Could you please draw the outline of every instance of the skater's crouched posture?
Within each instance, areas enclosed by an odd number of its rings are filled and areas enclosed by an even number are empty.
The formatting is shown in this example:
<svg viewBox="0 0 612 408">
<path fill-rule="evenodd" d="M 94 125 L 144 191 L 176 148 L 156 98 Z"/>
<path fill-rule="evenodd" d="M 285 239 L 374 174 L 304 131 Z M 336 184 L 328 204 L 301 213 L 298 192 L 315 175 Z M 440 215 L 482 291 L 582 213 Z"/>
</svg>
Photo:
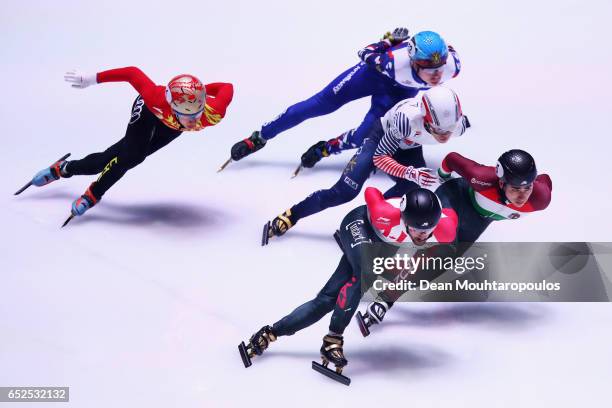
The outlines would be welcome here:
<svg viewBox="0 0 612 408">
<path fill-rule="evenodd" d="M 369 187 L 365 193 L 367 205 L 361 206 L 350 211 L 340 225 L 338 238 L 343 254 L 335 271 L 316 297 L 300 306 L 271 326 L 264 326 L 252 336 L 246 346 L 242 343 L 239 348 L 246 367 L 250 366 L 252 357 L 263 353 L 271 342 L 282 336 L 291 335 L 315 323 L 328 313 L 332 312 L 328 334 L 323 337 L 323 344 L 320 350 L 325 367 L 330 361 L 334 364 L 338 375 L 347 363 L 343 350 L 343 333 L 356 310 L 362 294 L 361 287 L 361 279 L 362 267 L 367 265 L 362 259 L 368 259 L 376 250 L 376 256 L 392 256 L 398 251 L 398 245 L 422 246 L 436 231 L 443 232 L 437 227 L 442 214 L 441 206 L 438 199 L 433 192 L 421 188 L 413 190 L 403 197 L 401 210 L 386 201 L 379 190 Z M 453 241 L 453 237 L 438 237 L 446 242 Z M 374 245 L 381 242 L 392 243 L 397 245 Z"/>
<path fill-rule="evenodd" d="M 135 66 L 100 72 L 90 76 L 67 72 L 65 79 L 76 88 L 84 88 L 90 85 L 105 82 L 128 82 L 137 90 L 139 94 L 132 106 L 131 117 L 124 137 L 104 151 L 91 154 L 80 160 L 69 161 L 61 160 L 36 174 L 32 181 L 32 185 L 43 186 L 62 177 L 66 178 L 76 175 L 101 175 L 90 186 L 82 196 L 73 202 L 72 215 L 81 215 L 98 202 L 109 188 L 114 184 L 130 169 L 143 162 L 146 157 L 173 141 L 184 131 L 196 131 L 218 124 L 224 116 L 233 96 L 233 86 L 228 83 L 213 83 L 205 85 L 194 76 L 185 74 L 174 77 L 167 86 L 157 85 Z"/>
<path fill-rule="evenodd" d="M 538 174 L 535 160 L 528 152 L 518 149 L 513 149 L 503 153 L 498 159 L 495 166 L 482 165 L 455 152 L 448 153 L 437 172 L 444 183 L 435 191 L 442 204 L 444 213 L 450 216 L 458 250 L 454 256 L 459 256 L 474 243 L 493 221 L 516 220 L 547 208 L 552 199 L 552 181 L 548 174 Z M 357 318 L 362 334 L 366 337 L 370 332 L 369 327 L 373 324 L 381 324 L 387 311 L 393 306 L 393 302 L 380 300 L 369 304 L 365 313 L 358 312 Z M 458 178 L 451 179 L 452 172 L 459 174 Z"/>
<path fill-rule="evenodd" d="M 418 187 L 431 188 L 439 182 L 433 171 L 426 167 L 421 146 L 431 144 L 442 144 L 460 136 L 471 126 L 463 114 L 457 94 L 449 88 L 437 86 L 424 92 L 421 97 L 402 100 L 371 126 L 370 132 L 346 167 L 339 179 L 331 188 L 316 191 L 272 220 L 264 234 L 264 242 L 271 237 L 281 236 L 303 218 L 354 199 L 376 167 L 388 174 L 397 183 L 384 194 L 385 198 L 398 198 Z M 312 146 L 302 157 L 302 167 L 312 167 L 320 158 L 357 146 L 350 143 L 350 136 L 355 130 L 350 130 L 339 137 L 326 142 L 322 141 Z"/>
</svg>

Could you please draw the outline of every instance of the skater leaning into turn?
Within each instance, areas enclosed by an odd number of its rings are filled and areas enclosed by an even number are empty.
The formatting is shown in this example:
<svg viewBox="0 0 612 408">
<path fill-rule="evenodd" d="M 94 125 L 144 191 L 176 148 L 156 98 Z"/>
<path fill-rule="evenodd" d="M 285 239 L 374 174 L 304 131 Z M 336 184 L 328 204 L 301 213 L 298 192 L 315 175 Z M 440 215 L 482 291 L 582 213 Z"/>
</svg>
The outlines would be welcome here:
<svg viewBox="0 0 612 408">
<path fill-rule="evenodd" d="M 438 172 L 442 180 L 447 180 L 436 190 L 444 207 L 452 210 L 456 213 L 458 222 L 456 229 L 458 242 L 475 242 L 490 224 L 494 221 L 518 219 L 547 208 L 551 201 L 552 181 L 548 174 L 538 174 L 535 161 L 528 152 L 516 148 L 503 153 L 498 159 L 495 166 L 482 165 L 455 152 L 449 153 L 443 160 Z M 457 173 L 460 177 L 451 180 L 452 172 Z"/>
<path fill-rule="evenodd" d="M 320 352 L 325 366 L 331 361 L 336 367 L 337 373 L 341 373 L 342 369 L 347 363 L 343 350 L 343 332 L 353 316 L 361 297 L 362 255 L 373 249 L 373 245 L 382 242 L 390 244 L 384 247 L 394 248 L 391 253 L 396 253 L 398 246 L 418 248 L 432 237 L 442 242 L 451 242 L 454 238 L 452 215 L 443 214 L 438 198 L 431 190 L 421 189 L 412 190 L 404 197 L 399 208 L 384 199 L 382 193 L 374 188 L 367 188 L 365 194 L 366 204 L 355 209 L 348 213 L 341 223 L 338 238 L 343 254 L 335 272 L 314 299 L 302 305 L 272 325 L 263 327 L 252 336 L 246 346 L 242 343 L 239 347 L 246 368 L 251 365 L 251 358 L 261 355 L 277 337 L 291 335 L 315 323 L 328 313 L 332 312 L 328 334 L 324 336 Z M 339 381 L 348 382 L 346 377 L 335 376 Z M 325 374 L 334 377 L 334 373 L 329 370 Z"/>
<path fill-rule="evenodd" d="M 470 125 L 467 116 L 463 115 L 459 99 L 454 91 L 443 86 L 438 86 L 427 91 L 427 97 L 417 98 L 412 98 L 401 101 L 386 113 L 382 119 L 383 126 L 378 132 L 385 135 L 384 140 L 376 151 L 375 158 L 376 166 L 385 172 L 385 163 L 399 163 L 404 157 L 399 154 L 395 160 L 390 159 L 380 160 L 385 157 L 392 156 L 397 152 L 409 150 L 414 154 L 416 158 L 423 157 L 419 146 L 426 144 L 446 143 L 453 137 L 461 136 Z M 351 129 L 334 138 L 324 141 L 320 141 L 311 146 L 301 157 L 301 166 L 305 168 L 311 168 L 323 158 L 342 153 L 343 151 L 355 149 L 359 147 L 353 143 L 352 135 L 356 129 Z M 456 118 L 462 116 L 462 127 L 456 127 Z M 432 107 L 437 107 L 441 112 L 435 111 Z M 389 175 L 398 174 L 397 170 L 393 172 Z M 440 112 L 447 114 L 439 117 Z M 424 160 L 421 161 L 425 167 Z M 399 177 L 403 178 L 401 173 Z"/>
<path fill-rule="evenodd" d="M 438 86 L 427 91 L 422 98 L 414 98 L 401 101 L 385 114 L 381 121 L 383 126 L 377 128 L 378 132 L 383 136 L 376 149 L 373 158 L 374 166 L 388 174 L 397 184 L 385 193 L 385 198 L 400 197 L 411 189 L 418 187 L 420 178 L 430 178 L 430 172 L 426 167 L 421 145 L 447 143 L 451 138 L 462 136 L 470 125 L 467 116 L 463 115 L 459 99 L 455 92 L 443 86 Z M 301 157 L 302 167 L 311 168 L 324 157 L 358 147 L 351 143 L 351 135 L 356 129 L 352 129 L 335 138 L 314 144 Z"/>
<path fill-rule="evenodd" d="M 353 143 L 360 145 L 374 122 L 400 100 L 416 96 L 419 90 L 438 85 L 458 75 L 460 68 L 459 58 L 452 47 L 448 46 L 439 34 L 431 31 L 423 31 L 409 38 L 407 28 L 397 28 L 391 33 L 387 33 L 380 42 L 369 45 L 358 52 L 361 62 L 348 69 L 333 80 L 322 90 L 308 99 L 291 106 L 273 120 L 263 125 L 260 130 L 254 131 L 251 136 L 235 144 L 231 150 L 231 160 L 237 161 L 262 148 L 268 140 L 308 119 L 328 114 L 335 111 L 347 103 L 371 95 L 371 106 L 363 121 L 352 135 Z"/>
<path fill-rule="evenodd" d="M 266 243 L 269 237 L 282 235 L 302 218 L 312 215 L 333 206 L 341 205 L 355 198 L 376 166 L 388 174 L 395 180 L 396 184 L 385 193 L 385 198 L 398 197 L 419 186 L 433 189 L 438 182 L 438 177 L 435 172 L 425 167 L 422 144 L 447 143 L 451 137 L 461 136 L 469 126 L 469 122 L 462 112 L 458 96 L 451 89 L 441 86 L 437 86 L 424 92 L 422 98 L 412 98 L 401 101 L 386 113 L 384 117 L 374 123 L 366 139 L 350 161 L 337 182 L 331 188 L 316 191 L 268 223 L 263 232 L 264 238 L 262 242 Z M 319 156 L 316 145 L 305 153 L 308 162 L 313 164 Z"/>
<path fill-rule="evenodd" d="M 436 87 L 426 92 L 421 99 L 414 99 L 401 102 L 397 105 L 385 116 L 386 124 L 385 134 L 379 143 L 374 154 L 373 162 L 376 167 L 390 176 L 397 183 L 385 193 L 385 198 L 398 197 L 410 190 L 424 184 L 422 179 L 426 176 L 425 162 L 421 145 L 440 144 L 447 143 L 451 138 L 462 136 L 470 125 L 469 120 L 463 114 L 458 96 L 450 89 L 443 87 Z"/>
<path fill-rule="evenodd" d="M 62 178 L 67 178 L 76 175 L 100 175 L 96 181 L 92 183 L 83 195 L 72 203 L 72 216 L 79 216 L 98 203 L 107 190 L 115 183 L 130 169 L 143 162 L 146 157 L 170 143 L 185 131 L 196 131 L 218 124 L 224 116 L 233 96 L 233 85 L 228 83 L 212 83 L 204 85 L 197 77 L 187 74 L 179 75 L 171 79 L 167 86 L 157 85 L 139 69 L 134 66 L 104 71 L 91 75 L 84 75 L 69 71 L 65 76 L 65 80 L 71 83 L 73 88 L 85 88 L 91 85 L 108 82 L 129 82 L 139 94 L 132 106 L 131 117 L 124 137 L 104 151 L 91 154 L 82 159 L 69 161 L 61 160 L 36 174 L 31 183 L 37 186 L 42 186 Z"/>
<path fill-rule="evenodd" d="M 450 214 L 457 243 L 474 243 L 493 221 L 518 219 L 547 208 L 551 200 L 552 182 L 547 174 L 538 174 L 535 162 L 532 156 L 524 150 L 514 149 L 503 153 L 499 158 L 495 167 L 482 165 L 454 152 L 448 154 L 444 159 L 438 172 L 442 180 L 447 180 L 436 191 L 445 211 Z M 363 318 L 370 323 L 381 323 L 392 303 L 380 302 L 371 302 Z M 452 172 L 458 173 L 460 177 L 451 179 Z M 370 333 L 362 331 L 364 336 Z M 362 317 L 360 312 L 357 317 Z"/>
</svg>

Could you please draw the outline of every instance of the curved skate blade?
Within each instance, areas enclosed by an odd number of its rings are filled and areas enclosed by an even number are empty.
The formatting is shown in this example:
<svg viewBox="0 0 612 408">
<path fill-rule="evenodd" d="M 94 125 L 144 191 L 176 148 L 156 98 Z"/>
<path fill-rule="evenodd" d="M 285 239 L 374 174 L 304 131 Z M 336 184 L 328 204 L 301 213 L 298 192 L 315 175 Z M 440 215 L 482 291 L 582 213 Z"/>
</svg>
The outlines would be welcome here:
<svg viewBox="0 0 612 408">
<path fill-rule="evenodd" d="M 332 379 L 345 385 L 349 386 L 351 382 L 351 379 L 314 361 L 312 361 L 312 368 L 316 371 Z"/>
<path fill-rule="evenodd" d="M 263 227 L 262 236 L 261 246 L 264 246 L 268 244 L 270 236 L 270 230 L 271 224 L 269 220 Z"/>
<path fill-rule="evenodd" d="M 217 171 L 217 173 L 221 172 L 223 170 L 232 162 L 232 158 L 231 157 L 226 161 L 225 161 Z"/>
<path fill-rule="evenodd" d="M 244 342 L 242 342 L 238 345 L 238 349 L 245 367 L 246 368 L 250 367 L 252 364 L 251 358 L 249 357 L 247 349 Z"/>
<path fill-rule="evenodd" d="M 74 217 L 74 216 L 75 215 L 71 214 L 62 225 L 61 228 L 65 227 Z"/>
<path fill-rule="evenodd" d="M 362 335 L 364 336 L 362 337 L 367 337 L 370 333 L 368 326 L 365 321 L 364 319 L 364 315 L 359 311 L 358 311 L 355 317 Z"/>
<path fill-rule="evenodd" d="M 32 182 L 30 181 L 21 188 L 16 192 L 14 194 L 15 196 L 20 194 L 32 185 Z"/>
<path fill-rule="evenodd" d="M 20 194 L 32 185 L 32 181 L 29 182 L 24 185 L 24 186 L 14 193 L 14 195 L 18 195 Z M 67 153 L 55 162 L 67 159 L 71 154 L 72 153 Z"/>
<path fill-rule="evenodd" d="M 303 168 L 302 164 L 300 164 L 294 171 L 291 177 L 291 179 L 295 178 Z"/>
</svg>

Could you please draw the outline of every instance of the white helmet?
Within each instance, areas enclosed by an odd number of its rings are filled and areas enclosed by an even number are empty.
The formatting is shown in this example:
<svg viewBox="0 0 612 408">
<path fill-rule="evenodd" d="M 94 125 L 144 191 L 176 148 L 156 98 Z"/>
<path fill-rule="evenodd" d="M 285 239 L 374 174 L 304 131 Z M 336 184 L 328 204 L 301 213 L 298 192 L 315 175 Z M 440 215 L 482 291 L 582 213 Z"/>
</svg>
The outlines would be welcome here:
<svg viewBox="0 0 612 408">
<path fill-rule="evenodd" d="M 440 135 L 452 133 L 455 129 L 462 119 L 462 112 L 459 99 L 455 92 L 449 88 L 441 86 L 436 86 L 423 93 L 421 108 L 426 130 L 431 131 L 431 130 Z"/>
</svg>

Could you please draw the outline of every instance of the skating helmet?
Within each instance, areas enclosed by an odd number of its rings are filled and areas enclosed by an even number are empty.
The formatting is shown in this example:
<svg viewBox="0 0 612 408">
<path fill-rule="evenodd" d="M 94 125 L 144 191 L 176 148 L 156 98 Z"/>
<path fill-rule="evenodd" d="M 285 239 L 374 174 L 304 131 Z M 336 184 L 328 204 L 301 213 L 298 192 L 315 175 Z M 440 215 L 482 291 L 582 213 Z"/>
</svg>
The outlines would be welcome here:
<svg viewBox="0 0 612 408">
<path fill-rule="evenodd" d="M 500 156 L 496 165 L 496 174 L 503 182 L 513 186 L 522 186 L 530 184 L 537 178 L 537 170 L 535 162 L 532 156 L 528 153 L 522 150 L 516 149 L 511 150 L 507 151 Z"/>
<path fill-rule="evenodd" d="M 206 91 L 202 82 L 194 76 L 187 74 L 182 74 L 171 79 L 166 89 L 166 99 L 175 113 L 185 115 L 193 116 L 201 114 L 205 107 Z"/>
<path fill-rule="evenodd" d="M 402 219 L 405 225 L 421 230 L 432 229 L 438 224 L 441 216 L 441 207 L 439 199 L 434 192 L 423 188 L 418 188 L 409 192 L 403 196 L 400 206 Z"/>
<path fill-rule="evenodd" d="M 445 64 L 448 57 L 448 48 L 446 43 L 442 37 L 437 33 L 432 31 L 422 31 L 413 36 L 408 43 L 408 51 L 411 58 L 420 68 L 436 68 Z"/>
<path fill-rule="evenodd" d="M 423 94 L 421 108 L 426 130 L 431 133 L 432 129 L 436 134 L 444 135 L 453 132 L 462 119 L 462 111 L 459 99 L 455 92 L 449 88 L 441 86 L 437 86 L 428 90 Z"/>
</svg>

